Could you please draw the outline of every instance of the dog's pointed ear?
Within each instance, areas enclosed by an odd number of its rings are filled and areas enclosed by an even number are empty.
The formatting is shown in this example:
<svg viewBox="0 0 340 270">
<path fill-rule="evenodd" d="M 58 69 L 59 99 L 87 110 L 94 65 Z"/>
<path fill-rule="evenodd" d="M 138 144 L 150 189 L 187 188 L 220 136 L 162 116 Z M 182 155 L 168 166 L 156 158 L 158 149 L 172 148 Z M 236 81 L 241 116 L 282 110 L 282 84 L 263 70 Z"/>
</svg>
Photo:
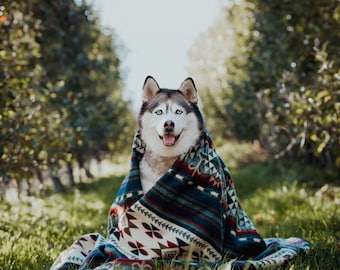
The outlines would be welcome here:
<svg viewBox="0 0 340 270">
<path fill-rule="evenodd" d="M 159 85 L 153 77 L 149 75 L 149 76 L 146 77 L 143 87 L 143 91 L 142 98 L 143 103 L 148 102 L 153 98 L 160 89 Z"/>
<path fill-rule="evenodd" d="M 190 77 L 189 77 L 183 81 L 179 89 L 186 98 L 191 102 L 197 104 L 198 100 L 197 90 L 194 82 L 192 78 Z"/>
</svg>

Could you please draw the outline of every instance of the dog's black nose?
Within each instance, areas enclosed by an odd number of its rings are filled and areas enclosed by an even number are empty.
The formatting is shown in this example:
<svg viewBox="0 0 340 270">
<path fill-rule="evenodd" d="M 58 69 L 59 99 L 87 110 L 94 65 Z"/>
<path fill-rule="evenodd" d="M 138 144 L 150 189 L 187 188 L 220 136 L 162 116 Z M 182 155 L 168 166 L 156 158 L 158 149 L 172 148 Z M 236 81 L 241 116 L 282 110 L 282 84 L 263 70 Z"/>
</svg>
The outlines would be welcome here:
<svg viewBox="0 0 340 270">
<path fill-rule="evenodd" d="M 164 124 L 164 128 L 167 130 L 172 130 L 174 128 L 175 124 L 173 121 L 169 120 L 167 120 Z"/>
</svg>

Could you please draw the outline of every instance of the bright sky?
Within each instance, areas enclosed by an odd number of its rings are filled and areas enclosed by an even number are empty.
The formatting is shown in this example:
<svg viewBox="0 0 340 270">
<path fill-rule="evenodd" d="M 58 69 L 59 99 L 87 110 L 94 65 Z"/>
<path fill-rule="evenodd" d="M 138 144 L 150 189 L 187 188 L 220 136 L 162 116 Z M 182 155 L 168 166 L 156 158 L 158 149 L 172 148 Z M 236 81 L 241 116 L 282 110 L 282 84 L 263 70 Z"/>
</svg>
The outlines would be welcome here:
<svg viewBox="0 0 340 270">
<path fill-rule="evenodd" d="M 222 5 L 225 0 L 93 0 L 95 10 L 100 15 L 101 23 L 105 26 L 113 28 L 118 35 L 127 52 L 127 56 L 123 60 L 123 68 L 126 73 L 125 85 L 129 98 L 133 99 L 133 104 L 135 108 L 140 105 L 141 91 L 144 80 L 147 75 L 152 75 L 158 82 L 161 87 L 177 88 L 184 79 L 190 75 L 186 70 L 186 66 L 188 63 L 188 51 L 192 45 L 195 38 L 209 27 L 218 13 Z"/>
</svg>

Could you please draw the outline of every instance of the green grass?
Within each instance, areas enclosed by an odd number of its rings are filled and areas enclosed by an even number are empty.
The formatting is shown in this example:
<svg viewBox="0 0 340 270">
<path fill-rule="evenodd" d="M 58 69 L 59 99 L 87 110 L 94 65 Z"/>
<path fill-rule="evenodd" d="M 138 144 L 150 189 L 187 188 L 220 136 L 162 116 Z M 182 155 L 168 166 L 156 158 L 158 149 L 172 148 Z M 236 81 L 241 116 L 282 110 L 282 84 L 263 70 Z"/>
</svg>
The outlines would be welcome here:
<svg viewBox="0 0 340 270">
<path fill-rule="evenodd" d="M 84 184 L 80 187 L 64 194 L 57 194 L 44 198 L 39 198 L 31 197 L 17 203 L 12 204 L 1 202 L 0 207 L 0 270 L 19 269 L 49 269 L 55 259 L 61 251 L 70 246 L 77 237 L 92 232 L 99 232 L 105 236 L 108 213 L 110 207 L 123 176 L 117 176 L 109 178 L 103 178 L 98 181 L 92 183 Z"/>
<path fill-rule="evenodd" d="M 329 180 L 330 184 L 325 183 L 319 170 L 306 166 L 302 168 L 288 163 L 278 162 L 269 162 L 256 163 L 237 170 L 233 174 L 236 189 L 242 205 L 263 237 L 280 237 L 285 238 L 294 236 L 303 238 L 309 241 L 312 245 L 310 252 L 306 255 L 300 256 L 289 265 L 281 269 L 340 269 L 340 188 L 333 179 Z"/>
<path fill-rule="evenodd" d="M 289 237 L 293 236 L 305 238 L 313 245 L 310 251 L 307 255 L 297 257 L 291 264 L 281 268 L 286 270 L 301 269 L 340 269 L 340 189 L 333 180 L 329 186 L 322 178 L 323 172 L 313 168 L 293 166 L 278 162 L 265 162 L 261 161 L 239 167 L 234 166 L 232 173 L 237 191 L 242 205 L 263 237 Z M 31 197 L 16 203 L 0 202 L 0 269 L 48 269 L 60 252 L 71 245 L 73 241 L 83 234 L 97 232 L 106 235 L 107 214 L 123 176 L 114 176 L 83 185 L 65 194 L 57 194 L 41 198 Z M 228 165 L 228 160 L 224 158 Z"/>
</svg>

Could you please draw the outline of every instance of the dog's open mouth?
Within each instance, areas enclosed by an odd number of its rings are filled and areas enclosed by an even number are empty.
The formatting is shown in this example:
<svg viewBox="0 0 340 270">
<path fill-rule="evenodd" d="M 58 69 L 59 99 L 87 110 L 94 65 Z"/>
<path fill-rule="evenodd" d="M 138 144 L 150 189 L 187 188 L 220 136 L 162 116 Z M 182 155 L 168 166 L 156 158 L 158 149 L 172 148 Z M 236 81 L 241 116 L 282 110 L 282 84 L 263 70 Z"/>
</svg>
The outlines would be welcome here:
<svg viewBox="0 0 340 270">
<path fill-rule="evenodd" d="M 159 135 L 159 137 L 163 142 L 164 145 L 170 147 L 170 146 L 174 146 L 179 138 L 181 134 L 180 134 L 177 136 L 176 136 L 172 134 L 165 134 L 162 136 Z"/>
</svg>

